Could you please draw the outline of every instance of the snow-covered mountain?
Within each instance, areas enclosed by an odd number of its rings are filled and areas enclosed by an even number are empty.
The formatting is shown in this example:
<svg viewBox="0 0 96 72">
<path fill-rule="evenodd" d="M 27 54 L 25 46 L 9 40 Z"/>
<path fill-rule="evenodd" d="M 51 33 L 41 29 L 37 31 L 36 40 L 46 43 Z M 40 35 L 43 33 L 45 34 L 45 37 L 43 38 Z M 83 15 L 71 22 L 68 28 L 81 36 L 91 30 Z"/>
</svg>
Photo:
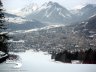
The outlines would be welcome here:
<svg viewBox="0 0 96 72">
<path fill-rule="evenodd" d="M 84 17 L 82 18 L 86 18 L 84 19 L 88 18 L 93 15 L 96 14 L 96 5 L 94 4 L 89 4 L 87 5 L 80 10 L 80 15 Z"/>
<path fill-rule="evenodd" d="M 27 6 L 21 10 L 23 15 L 24 12 L 29 14 L 24 18 L 21 17 L 13 14 L 5 13 L 6 18 L 8 19 L 9 27 L 11 30 L 17 30 L 15 29 L 19 30 L 22 29 L 20 30 L 24 30 L 36 28 L 40 28 L 45 26 L 48 25 L 47 23 L 51 24 L 49 25 L 57 24 L 55 23 L 60 24 L 64 24 L 68 25 L 67 24 L 77 22 L 77 24 L 79 24 L 78 22 L 83 22 L 81 21 L 88 20 L 90 18 L 94 17 L 96 14 L 96 5 L 92 4 L 89 4 L 82 8 L 78 10 L 76 10 L 75 9 L 75 13 L 71 13 L 74 12 L 74 11 L 70 11 L 65 8 L 57 3 L 55 2 L 47 2 L 49 3 L 45 3 L 40 7 L 38 9 L 36 4 L 31 4 Z"/>
<path fill-rule="evenodd" d="M 73 21 L 74 19 L 75 17 L 75 21 L 80 22 L 85 21 L 83 20 L 87 20 L 91 17 L 95 15 L 96 15 L 96 4 L 89 4 L 87 5 L 82 8 L 78 10 L 74 10 L 72 11 L 74 14 Z"/>
<path fill-rule="evenodd" d="M 67 10 L 67 9 L 55 2 L 50 2 L 52 1 L 49 2 L 44 4 L 39 8 L 25 17 L 28 19 L 35 19 L 42 22 L 46 22 L 57 23 L 62 23 L 60 24 L 68 23 L 72 16 L 72 13 L 71 15 L 70 11 Z"/>
<path fill-rule="evenodd" d="M 33 3 L 33 4 L 28 5 L 23 8 L 20 13 L 17 13 L 29 20 L 33 20 L 34 19 L 38 21 L 47 23 L 60 24 L 65 24 L 66 25 L 72 23 L 70 24 L 74 23 L 72 24 L 76 23 L 81 22 L 88 19 L 92 16 L 96 14 L 96 5 L 94 4 L 89 4 L 85 6 L 82 7 L 82 8 L 75 10 L 77 9 L 73 10 L 68 10 L 59 4 L 55 2 L 53 2 L 49 1 L 51 2 L 46 3 L 48 2 L 44 3 L 41 7 L 38 7 L 38 5 Z"/>
<path fill-rule="evenodd" d="M 17 15 L 22 16 L 27 16 L 25 15 L 29 14 L 38 9 L 38 5 L 34 3 L 30 3 L 32 4 L 27 5 L 23 8 L 20 10 L 21 11 L 17 13 Z"/>
</svg>

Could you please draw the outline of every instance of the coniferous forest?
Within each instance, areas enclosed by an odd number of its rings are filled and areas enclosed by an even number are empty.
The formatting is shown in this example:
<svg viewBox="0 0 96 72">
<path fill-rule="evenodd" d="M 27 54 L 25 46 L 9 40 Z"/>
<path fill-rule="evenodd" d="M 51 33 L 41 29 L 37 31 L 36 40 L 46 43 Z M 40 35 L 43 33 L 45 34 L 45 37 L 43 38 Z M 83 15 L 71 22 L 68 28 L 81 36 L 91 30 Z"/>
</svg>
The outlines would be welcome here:
<svg viewBox="0 0 96 72">
<path fill-rule="evenodd" d="M 8 44 L 7 40 L 9 39 L 9 35 L 8 37 L 7 33 L 3 32 L 6 30 L 5 19 L 3 7 L 3 5 L 1 1 L 1 0 L 0 1 L 0 54 L 1 58 L 0 59 L 0 63 L 1 63 L 7 59 L 8 57 Z"/>
</svg>

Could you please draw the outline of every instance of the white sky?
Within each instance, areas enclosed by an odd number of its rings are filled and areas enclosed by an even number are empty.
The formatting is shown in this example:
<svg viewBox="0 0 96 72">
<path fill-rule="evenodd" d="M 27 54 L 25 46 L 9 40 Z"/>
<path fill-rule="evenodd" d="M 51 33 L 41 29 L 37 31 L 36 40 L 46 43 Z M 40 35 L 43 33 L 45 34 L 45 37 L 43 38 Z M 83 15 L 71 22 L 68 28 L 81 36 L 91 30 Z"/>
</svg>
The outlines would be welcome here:
<svg viewBox="0 0 96 72">
<path fill-rule="evenodd" d="M 26 5 L 30 4 L 31 3 L 36 3 L 40 5 L 46 2 L 50 1 L 57 2 L 63 6 L 68 8 L 69 9 L 76 8 L 74 7 L 79 7 L 86 4 L 91 3 L 96 3 L 96 0 L 1 0 L 3 3 L 5 9 L 10 10 L 17 10 L 22 8 Z"/>
</svg>

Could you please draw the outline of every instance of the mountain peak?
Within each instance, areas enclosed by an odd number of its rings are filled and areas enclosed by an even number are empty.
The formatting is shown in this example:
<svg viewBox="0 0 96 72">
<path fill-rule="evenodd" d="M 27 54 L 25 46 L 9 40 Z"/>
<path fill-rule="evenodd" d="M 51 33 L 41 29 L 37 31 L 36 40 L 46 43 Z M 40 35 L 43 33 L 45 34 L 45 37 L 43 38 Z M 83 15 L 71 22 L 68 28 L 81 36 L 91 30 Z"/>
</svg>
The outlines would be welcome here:
<svg viewBox="0 0 96 72">
<path fill-rule="evenodd" d="M 87 8 L 91 8 L 96 7 L 96 4 L 88 4 L 84 7 Z"/>
<path fill-rule="evenodd" d="M 53 5 L 55 3 L 51 1 L 50 1 L 46 4 L 49 5 Z"/>
<path fill-rule="evenodd" d="M 60 3 L 50 1 L 45 3 L 33 13 L 26 16 L 28 17 L 25 18 L 31 19 L 35 19 L 42 22 L 54 23 L 58 24 L 57 23 L 63 24 L 64 22 L 66 24 L 68 20 L 68 18 L 71 18 L 72 16 L 72 15 L 69 10 L 68 10 L 62 6 L 60 5 L 58 4 Z"/>
<path fill-rule="evenodd" d="M 31 11 L 35 11 L 38 7 L 38 5 L 34 3 L 30 4 L 26 6 L 21 10 L 23 11 L 27 11 L 25 12 Z"/>
<path fill-rule="evenodd" d="M 46 3 L 42 5 L 45 6 L 59 6 L 60 8 L 60 5 L 56 2 L 48 1 L 50 2 L 46 2 Z"/>
</svg>

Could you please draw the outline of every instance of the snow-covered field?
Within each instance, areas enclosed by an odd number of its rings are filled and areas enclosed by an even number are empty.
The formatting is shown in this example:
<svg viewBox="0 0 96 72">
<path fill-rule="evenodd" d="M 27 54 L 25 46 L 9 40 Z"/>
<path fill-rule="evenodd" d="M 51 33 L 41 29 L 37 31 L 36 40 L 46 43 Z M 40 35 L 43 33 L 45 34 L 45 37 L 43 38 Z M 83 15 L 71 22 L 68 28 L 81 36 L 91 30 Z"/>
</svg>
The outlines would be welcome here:
<svg viewBox="0 0 96 72">
<path fill-rule="evenodd" d="M 12 63 L 8 63 L 10 64 L 6 63 L 0 64 L 0 72 L 96 72 L 96 65 L 82 64 L 65 64 L 60 62 L 56 62 L 53 60 L 51 60 L 51 55 L 48 54 L 44 52 L 35 52 L 31 50 L 21 53 L 17 53 L 17 55 L 19 55 L 21 59 L 21 61 L 14 62 Z"/>
</svg>

